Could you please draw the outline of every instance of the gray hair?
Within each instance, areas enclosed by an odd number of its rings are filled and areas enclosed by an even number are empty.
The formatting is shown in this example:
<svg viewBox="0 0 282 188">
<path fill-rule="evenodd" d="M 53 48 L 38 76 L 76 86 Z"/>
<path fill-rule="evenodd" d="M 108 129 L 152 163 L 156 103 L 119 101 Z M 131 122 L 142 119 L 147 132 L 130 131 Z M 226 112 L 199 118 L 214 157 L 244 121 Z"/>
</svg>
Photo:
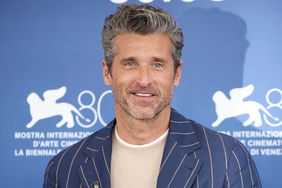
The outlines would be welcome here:
<svg viewBox="0 0 282 188">
<path fill-rule="evenodd" d="M 127 32 L 131 32 L 144 35 L 148 34 L 157 33 L 162 33 L 167 35 L 170 39 L 173 47 L 172 52 L 172 56 L 174 60 L 174 64 L 175 70 L 179 65 L 181 57 L 181 53 L 183 46 L 183 33 L 181 29 L 177 27 L 175 20 L 164 10 L 160 8 L 154 7 L 146 4 L 140 5 L 127 4 L 119 7 L 115 13 L 105 18 L 105 23 L 102 32 L 102 40 L 104 52 L 104 56 L 107 66 L 111 68 L 112 61 L 115 54 L 115 51 L 113 43 L 116 36 L 121 33 Z"/>
</svg>

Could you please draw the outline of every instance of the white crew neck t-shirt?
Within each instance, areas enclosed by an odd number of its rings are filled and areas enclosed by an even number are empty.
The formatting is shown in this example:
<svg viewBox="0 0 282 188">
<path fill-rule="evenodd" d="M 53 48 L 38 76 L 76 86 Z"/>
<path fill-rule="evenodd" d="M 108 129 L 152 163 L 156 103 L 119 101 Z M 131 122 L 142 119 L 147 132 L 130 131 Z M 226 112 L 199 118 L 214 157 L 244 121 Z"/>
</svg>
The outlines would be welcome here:
<svg viewBox="0 0 282 188">
<path fill-rule="evenodd" d="M 121 139 L 118 135 L 116 128 L 115 129 L 113 135 L 112 155 L 111 166 L 111 188 L 156 188 L 162 156 L 168 134 L 168 130 L 161 136 L 152 142 L 147 144 L 141 145 L 135 145 L 127 143 Z"/>
</svg>

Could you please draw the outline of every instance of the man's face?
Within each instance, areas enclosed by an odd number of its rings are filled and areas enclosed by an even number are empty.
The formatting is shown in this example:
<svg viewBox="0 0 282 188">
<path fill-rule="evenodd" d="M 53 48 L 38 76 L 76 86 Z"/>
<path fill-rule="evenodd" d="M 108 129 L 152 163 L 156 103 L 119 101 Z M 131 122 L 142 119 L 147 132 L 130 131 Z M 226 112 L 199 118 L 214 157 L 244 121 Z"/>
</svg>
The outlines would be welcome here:
<svg viewBox="0 0 282 188">
<path fill-rule="evenodd" d="M 114 97 L 116 113 L 125 113 L 136 119 L 143 120 L 149 120 L 153 119 L 162 111 L 167 108 L 170 108 L 170 104 L 173 93 L 174 87 L 178 85 L 181 74 L 181 64 L 178 68 L 175 74 L 174 67 L 174 62 L 172 56 L 172 45 L 168 36 L 159 33 L 144 35 L 129 33 L 122 33 L 115 38 L 114 45 L 115 53 L 110 71 L 105 62 L 103 64 L 103 71 L 105 84 L 112 87 Z"/>
</svg>

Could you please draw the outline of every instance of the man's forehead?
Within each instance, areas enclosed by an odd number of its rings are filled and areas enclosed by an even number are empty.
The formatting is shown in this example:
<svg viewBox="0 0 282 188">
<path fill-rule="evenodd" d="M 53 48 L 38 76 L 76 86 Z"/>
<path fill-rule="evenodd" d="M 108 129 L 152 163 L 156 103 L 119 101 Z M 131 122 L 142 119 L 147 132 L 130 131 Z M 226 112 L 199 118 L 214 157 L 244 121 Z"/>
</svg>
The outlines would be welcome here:
<svg viewBox="0 0 282 188">
<path fill-rule="evenodd" d="M 119 34 L 114 38 L 113 43 L 113 47 L 115 52 L 117 52 L 118 48 L 130 47 L 128 48 L 136 47 L 140 46 L 140 47 L 144 46 L 145 47 L 152 45 L 156 47 L 163 48 L 163 50 L 165 46 L 167 46 L 171 48 L 173 47 L 173 45 L 168 35 L 162 33 L 158 33 L 142 34 L 130 32 L 124 32 Z M 164 45 L 162 46 L 158 45 L 160 44 Z"/>
</svg>

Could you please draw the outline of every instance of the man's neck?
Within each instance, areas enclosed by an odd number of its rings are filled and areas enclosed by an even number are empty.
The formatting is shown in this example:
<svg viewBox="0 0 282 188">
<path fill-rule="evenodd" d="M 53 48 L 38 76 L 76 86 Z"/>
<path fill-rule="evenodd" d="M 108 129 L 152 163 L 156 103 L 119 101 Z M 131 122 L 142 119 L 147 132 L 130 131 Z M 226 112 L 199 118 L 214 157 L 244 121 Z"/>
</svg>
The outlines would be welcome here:
<svg viewBox="0 0 282 188">
<path fill-rule="evenodd" d="M 153 141 L 159 137 L 164 134 L 164 132 L 168 129 L 171 109 L 168 106 L 153 119 L 151 120 L 139 120 L 128 115 L 126 112 L 122 113 L 116 113 L 117 127 L 117 132 L 121 139 L 128 143 L 133 144 L 145 144 Z"/>
</svg>

